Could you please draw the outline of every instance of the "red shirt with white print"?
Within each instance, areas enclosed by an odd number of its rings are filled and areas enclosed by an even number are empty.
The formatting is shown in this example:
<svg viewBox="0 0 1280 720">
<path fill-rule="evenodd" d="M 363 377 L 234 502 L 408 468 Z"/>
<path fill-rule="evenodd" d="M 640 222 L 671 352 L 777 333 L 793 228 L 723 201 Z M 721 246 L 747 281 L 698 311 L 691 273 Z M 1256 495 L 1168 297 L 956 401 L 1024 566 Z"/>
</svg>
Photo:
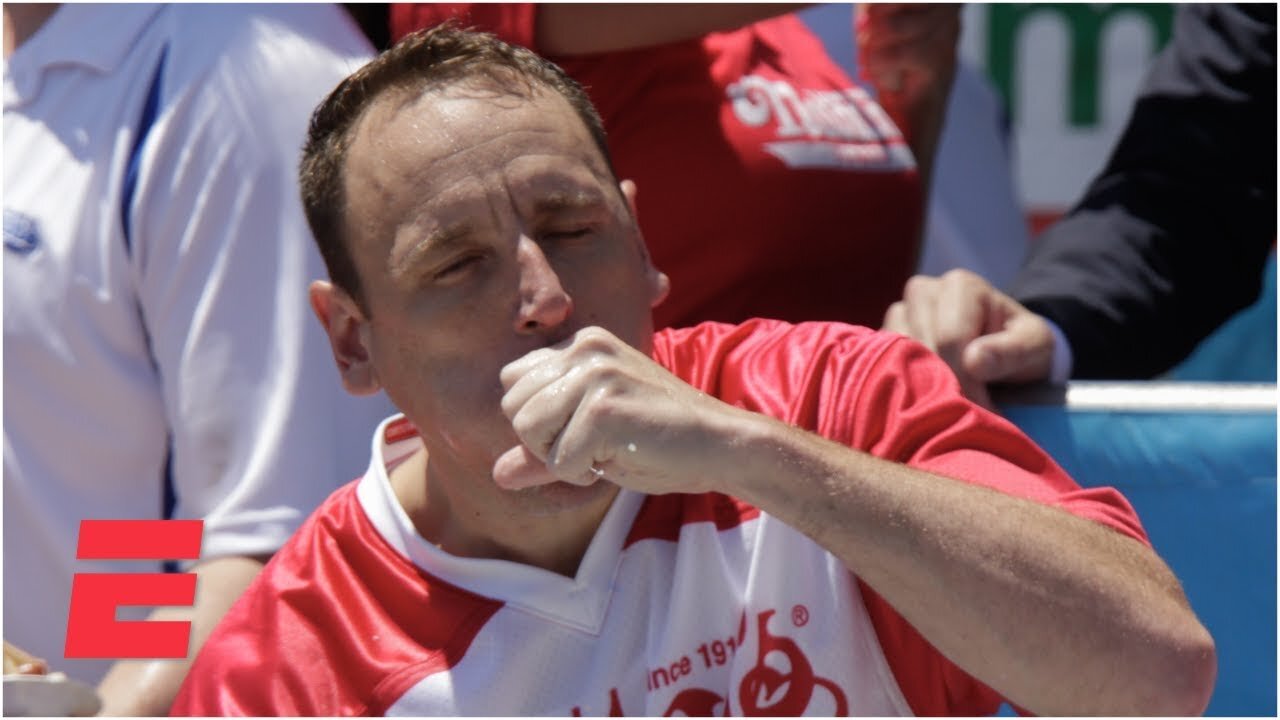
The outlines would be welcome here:
<svg viewBox="0 0 1280 720">
<path fill-rule="evenodd" d="M 269 564 L 205 644 L 173 708 L 174 715 L 724 715 L 819 715 L 989 714 L 1002 698 L 946 660 L 885 602 L 826 550 L 761 510 L 720 494 L 647 496 L 622 490 L 591 542 L 574 579 L 514 562 L 450 556 L 417 534 L 389 485 L 388 468 L 420 447 L 416 430 L 401 417 L 379 427 L 368 474 L 334 494 Z M 726 402 L 788 421 L 841 443 L 927 471 L 1061 508 L 1145 542 L 1145 535 L 1129 503 L 1111 488 L 1082 489 L 1012 424 L 964 400 L 950 371 L 936 356 L 907 338 L 838 324 L 753 321 L 737 326 L 713 324 L 656 334 L 655 358 L 679 377 Z"/>
<path fill-rule="evenodd" d="M 686 326 L 709 320 L 737 323 L 758 316 L 792 321 L 829 320 L 878 327 L 888 306 L 898 298 L 917 261 L 923 211 L 922 193 L 914 159 L 900 131 L 862 85 L 850 79 L 798 17 L 786 15 L 700 38 L 636 50 L 552 59 L 583 85 L 603 119 L 617 176 L 637 182 L 639 223 L 657 266 L 672 278 L 672 294 L 654 313 L 659 327 Z M 535 51 L 536 4 L 438 4 L 393 4 L 391 20 L 393 39 L 453 17 Z"/>
</svg>

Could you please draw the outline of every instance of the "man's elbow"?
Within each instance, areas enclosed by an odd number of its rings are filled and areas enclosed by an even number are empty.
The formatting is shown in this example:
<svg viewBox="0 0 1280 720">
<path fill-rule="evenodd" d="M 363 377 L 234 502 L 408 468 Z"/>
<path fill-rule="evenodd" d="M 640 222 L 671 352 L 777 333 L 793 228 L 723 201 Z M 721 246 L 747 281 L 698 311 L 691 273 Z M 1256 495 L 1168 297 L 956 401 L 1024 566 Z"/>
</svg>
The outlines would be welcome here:
<svg viewBox="0 0 1280 720">
<path fill-rule="evenodd" d="M 1192 617 L 1181 632 L 1170 638 L 1157 671 L 1148 675 L 1155 683 L 1148 697 L 1152 704 L 1140 712 L 1145 715 L 1162 716 L 1194 716 L 1203 714 L 1207 708 L 1215 686 L 1217 671 L 1217 658 L 1214 640 L 1207 630 Z"/>
</svg>

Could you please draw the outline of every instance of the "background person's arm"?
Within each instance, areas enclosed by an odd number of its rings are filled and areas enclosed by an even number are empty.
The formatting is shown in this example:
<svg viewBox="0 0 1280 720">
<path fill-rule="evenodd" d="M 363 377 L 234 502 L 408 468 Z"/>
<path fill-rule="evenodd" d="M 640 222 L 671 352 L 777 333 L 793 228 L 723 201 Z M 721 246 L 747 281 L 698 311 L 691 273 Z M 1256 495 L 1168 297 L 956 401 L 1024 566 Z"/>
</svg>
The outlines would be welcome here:
<svg viewBox="0 0 1280 720">
<path fill-rule="evenodd" d="M 855 33 L 860 73 L 876 87 L 878 101 L 902 131 L 915 157 L 925 196 L 929 195 L 934 161 L 944 125 L 947 106 L 957 67 L 957 48 L 961 29 L 959 4 L 897 3 L 859 3 L 855 10 Z"/>
<path fill-rule="evenodd" d="M 415 30 L 436 25 L 452 19 L 462 26 L 493 33 L 506 42 L 521 45 L 547 57 L 566 57 L 631 50 L 693 39 L 712 32 L 732 30 L 750 23 L 805 8 L 804 4 L 701 3 L 652 5 L 620 3 L 392 3 L 387 13 L 392 42 Z"/>
<path fill-rule="evenodd" d="M 803 9 L 807 5 L 778 3 L 699 3 L 666 5 L 614 3 L 542 3 L 537 6 L 535 29 L 536 51 L 547 56 L 569 56 L 629 50 L 696 38 L 712 32 L 731 30 L 763 19 Z"/>
<path fill-rule="evenodd" d="M 1068 337 L 1074 358 L 1073 376 L 1083 378 L 1144 378 L 1170 369 L 1230 315 L 1253 301 L 1260 291 L 1265 261 L 1276 238 L 1276 60 L 1275 5 L 1185 5 L 1177 9 L 1173 38 L 1146 78 L 1124 133 L 1106 166 L 1071 213 L 1040 237 L 1010 293 L 1026 307 L 1054 321 Z"/>
</svg>

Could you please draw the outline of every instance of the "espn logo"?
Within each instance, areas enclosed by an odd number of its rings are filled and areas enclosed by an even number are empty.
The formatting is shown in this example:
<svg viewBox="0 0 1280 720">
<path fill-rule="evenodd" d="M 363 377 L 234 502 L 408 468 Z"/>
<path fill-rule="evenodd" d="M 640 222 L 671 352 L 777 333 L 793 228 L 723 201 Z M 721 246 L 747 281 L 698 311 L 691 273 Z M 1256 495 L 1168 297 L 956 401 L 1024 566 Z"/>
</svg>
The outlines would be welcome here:
<svg viewBox="0 0 1280 720">
<path fill-rule="evenodd" d="M 65 648 L 66 658 L 186 658 L 188 653 L 191 623 L 187 621 L 122 621 L 115 619 L 118 606 L 193 606 L 195 597 L 196 577 L 195 573 L 75 573 L 72 583 Z M 200 557 L 203 520 L 82 520 L 80 528 L 77 551 L 77 560 L 194 560 Z"/>
</svg>

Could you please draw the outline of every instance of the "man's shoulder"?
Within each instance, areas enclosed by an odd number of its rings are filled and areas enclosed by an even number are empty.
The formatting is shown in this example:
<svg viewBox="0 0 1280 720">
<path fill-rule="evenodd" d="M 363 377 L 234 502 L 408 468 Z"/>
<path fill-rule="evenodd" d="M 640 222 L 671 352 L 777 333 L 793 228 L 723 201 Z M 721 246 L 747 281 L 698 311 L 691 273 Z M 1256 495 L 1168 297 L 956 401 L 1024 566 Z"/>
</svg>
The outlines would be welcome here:
<svg viewBox="0 0 1280 720">
<path fill-rule="evenodd" d="M 664 351 L 679 351 L 693 347 L 725 350 L 768 347 L 780 352 L 795 351 L 830 345 L 872 347 L 892 340 L 895 335 L 866 327 L 831 321 L 814 321 L 797 323 L 761 318 L 754 318 L 737 324 L 706 322 L 689 327 L 662 329 L 655 334 L 655 346 Z"/>
<path fill-rule="evenodd" d="M 356 490 L 360 480 L 355 480 L 340 487 L 328 496 L 275 553 L 229 614 L 219 630 L 257 632 L 257 627 L 282 616 L 323 612 L 336 590 L 335 583 L 349 585 L 340 591 L 347 594 L 360 589 L 350 587 L 351 581 L 358 581 L 367 569 L 374 572 L 379 571 L 377 547 L 360 547 L 368 534 Z M 293 605 L 278 602 L 282 594 L 308 599 L 303 603 Z"/>
<path fill-rule="evenodd" d="M 864 327 L 835 322 L 806 322 L 793 324 L 777 320 L 754 319 L 735 325 L 709 322 L 688 328 L 662 330 L 654 336 L 654 358 L 678 376 L 706 392 L 713 393 L 727 381 L 780 382 L 833 372 L 846 374 L 848 370 L 868 366 L 901 336 Z"/>
<path fill-rule="evenodd" d="M 364 477 L 337 489 L 307 520 L 264 569 L 259 598 L 271 614 L 281 611 L 267 606 L 282 603 L 293 617 L 305 619 L 305 626 L 317 628 L 316 638 L 343 635 L 352 627 L 386 625 L 388 633 L 408 633 L 416 643 L 424 647 L 446 647 L 463 620 L 495 611 L 500 603 L 462 589 L 424 571 L 386 541 L 370 519 L 357 491 Z"/>
<path fill-rule="evenodd" d="M 377 714 L 404 689 L 401 685 L 449 667 L 477 629 L 501 607 L 501 603 L 469 593 L 425 573 L 386 544 L 366 516 L 357 494 L 359 479 L 338 489 L 318 508 L 279 551 L 214 632 L 193 667 L 176 709 L 179 714 L 322 715 Z M 271 691 L 272 687 L 290 687 L 287 698 Z M 273 679 L 263 684 L 264 673 Z"/>
</svg>

